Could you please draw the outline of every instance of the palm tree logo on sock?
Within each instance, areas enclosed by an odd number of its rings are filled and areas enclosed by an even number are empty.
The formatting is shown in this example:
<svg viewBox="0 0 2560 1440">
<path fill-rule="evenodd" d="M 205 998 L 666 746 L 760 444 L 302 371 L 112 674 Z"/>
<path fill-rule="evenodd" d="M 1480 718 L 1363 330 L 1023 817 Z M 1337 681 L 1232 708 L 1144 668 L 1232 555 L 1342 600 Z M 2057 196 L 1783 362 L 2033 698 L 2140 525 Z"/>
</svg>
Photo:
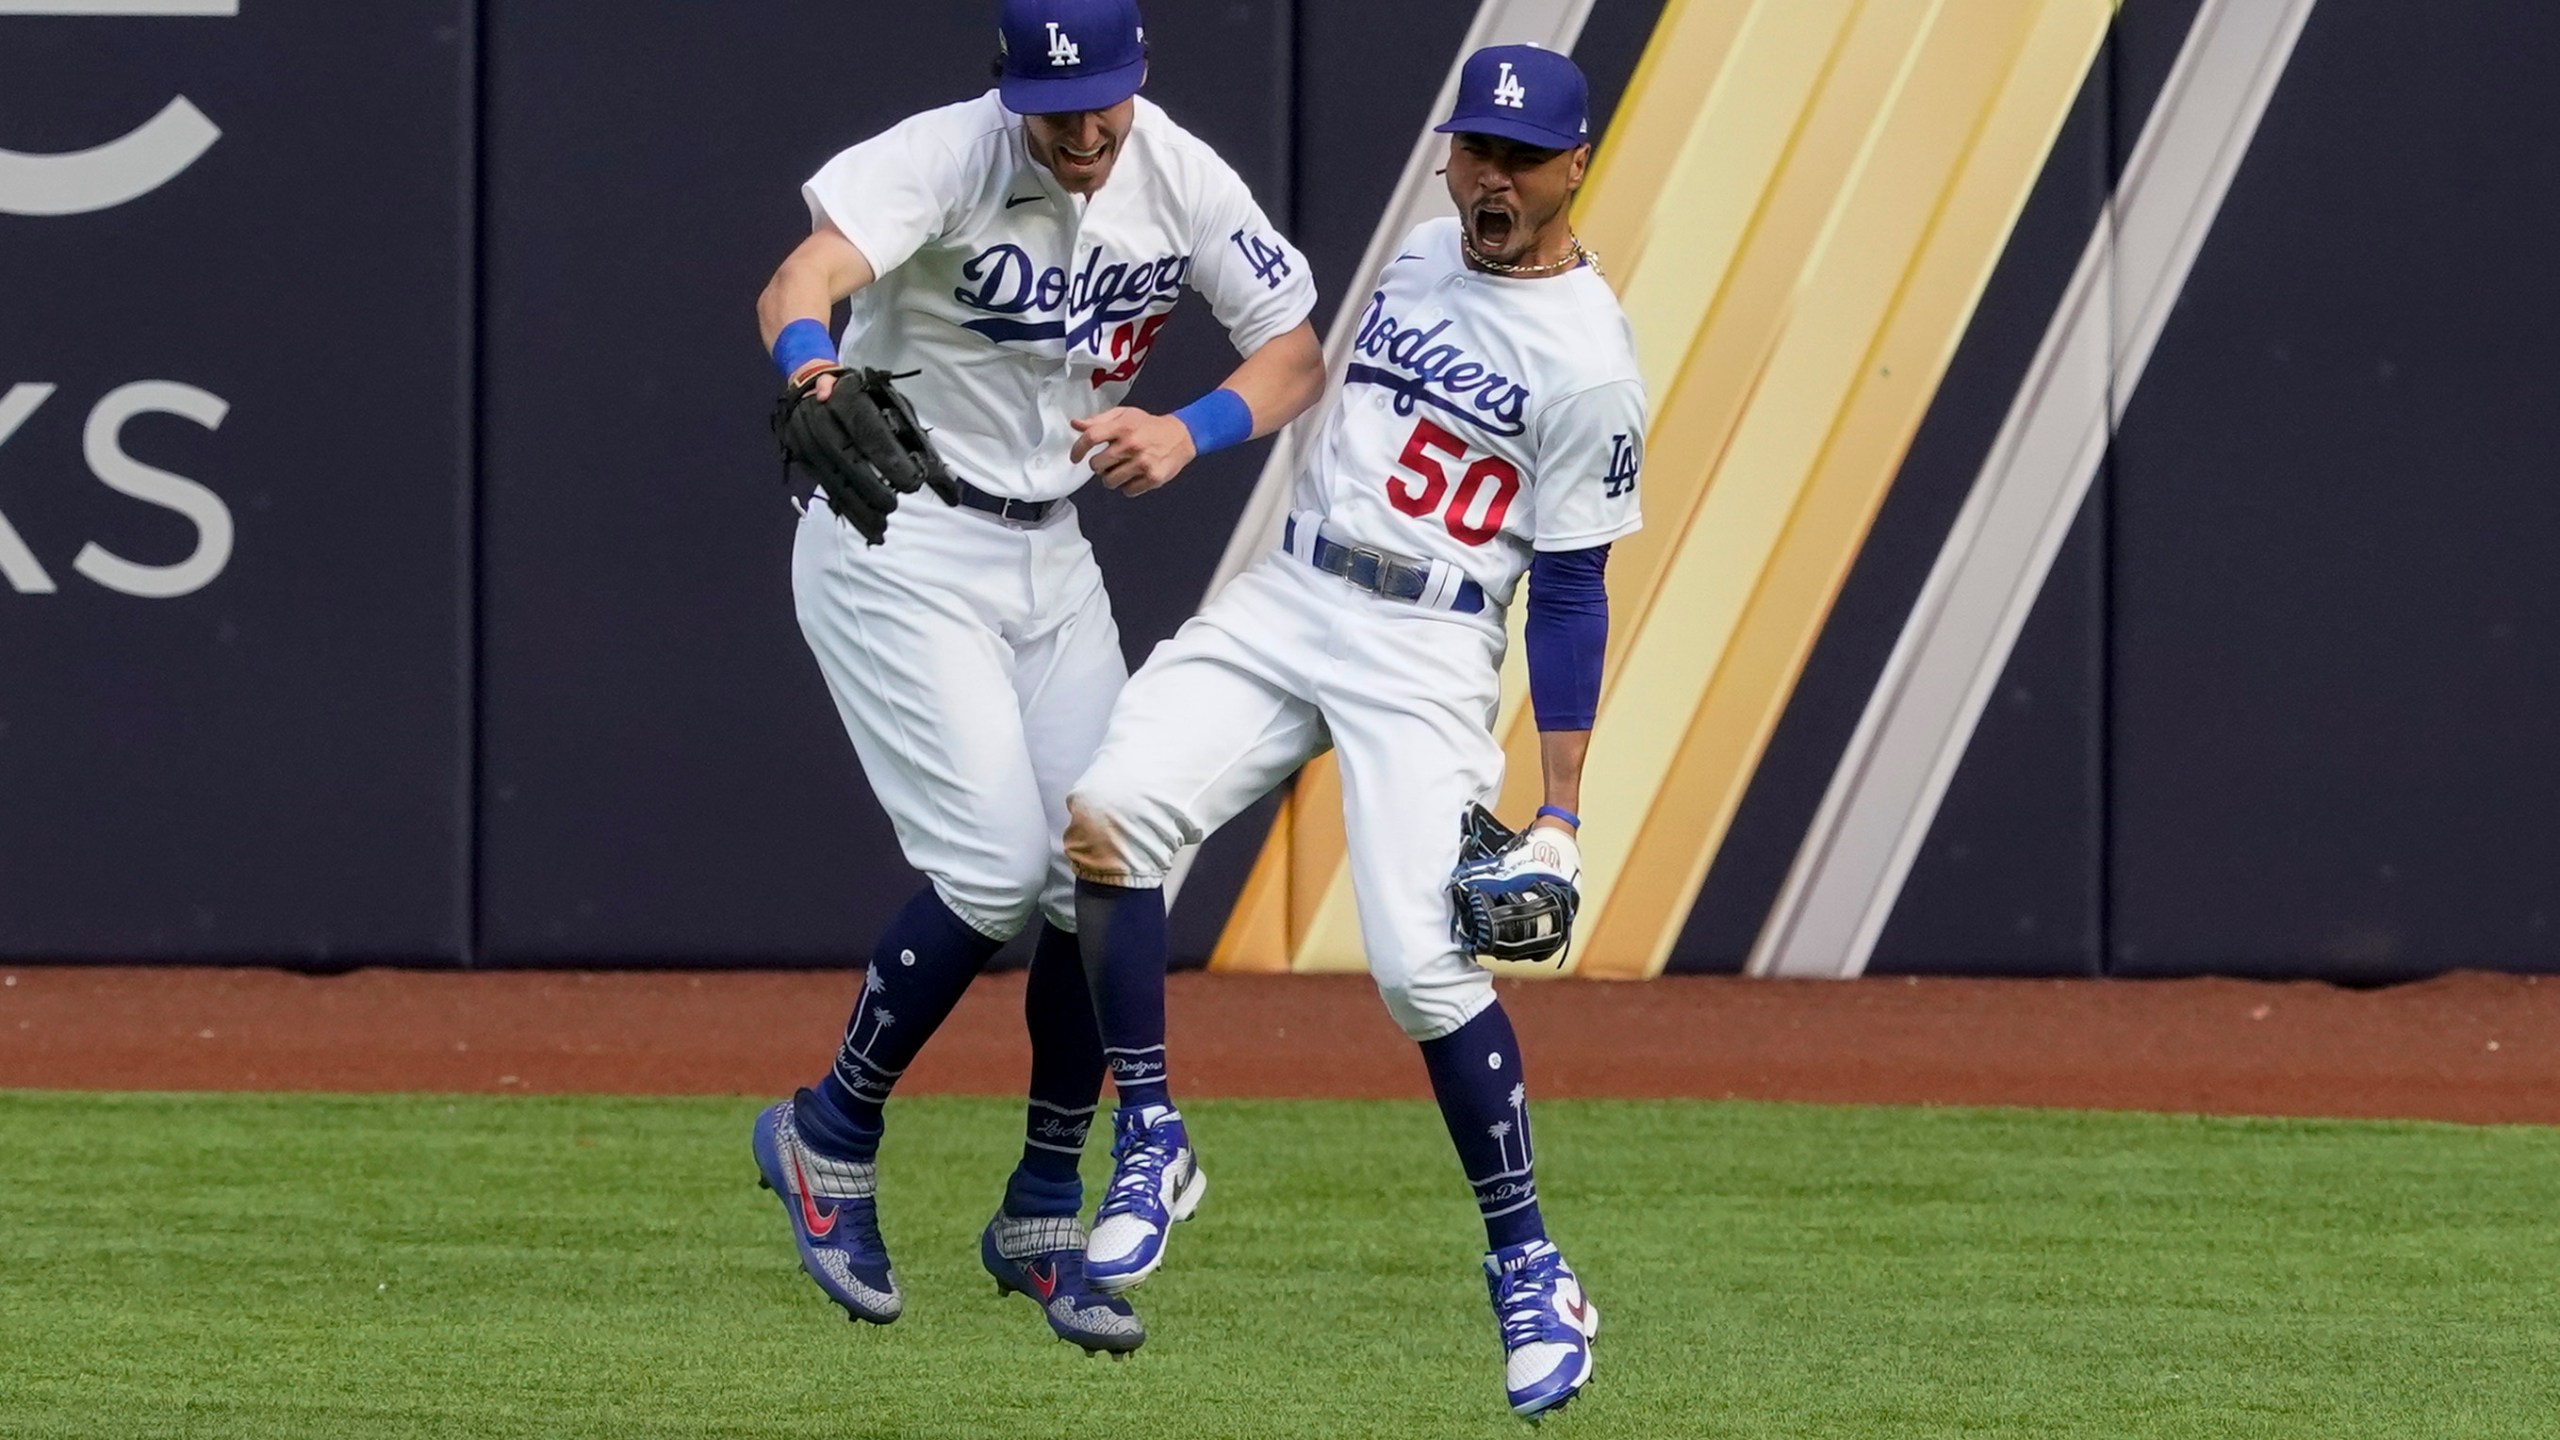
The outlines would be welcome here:
<svg viewBox="0 0 2560 1440">
<path fill-rule="evenodd" d="M 875 1010 L 875 998 L 885 994 L 885 976 L 876 964 L 866 969 L 861 993 L 846 1029 L 844 1050 L 848 1053 L 860 1055 L 865 1047 L 860 1046 L 857 1041 L 866 1020 L 872 1018 Z M 878 1036 L 875 1028 L 874 1039 Z"/>
<path fill-rule="evenodd" d="M 1488 1123 L 1485 1134 L 1496 1143 L 1498 1167 L 1493 1174 L 1482 1177 L 1470 1176 L 1481 1212 L 1489 1216 L 1508 1212 L 1535 1200 L 1529 1129 L 1525 1109 L 1525 1085 L 1515 1084 L 1507 1095 L 1513 1110 L 1512 1118 Z M 1508 1143 L 1516 1135 L 1521 1144 L 1515 1161 Z"/>
<path fill-rule="evenodd" d="M 878 964 L 866 968 L 862 993 L 847 1031 L 845 1050 L 867 1065 L 871 1065 L 869 1051 L 879 1040 L 883 1032 L 896 1022 L 894 1013 L 874 1003 L 875 998 L 885 995 L 885 974 Z M 858 1040 L 867 1019 L 872 1025 L 869 1042 Z"/>
<path fill-rule="evenodd" d="M 1529 1128 L 1525 1112 L 1525 1084 L 1515 1084 L 1507 1095 L 1513 1111 L 1513 1119 L 1496 1121 L 1488 1126 L 1487 1135 L 1496 1141 L 1500 1167 L 1493 1180 L 1526 1173 L 1531 1167 Z M 1521 1149 L 1516 1166 L 1508 1148 L 1508 1139 L 1516 1133 L 1521 1141 Z"/>
<path fill-rule="evenodd" d="M 835 1071 L 844 1084 L 856 1094 L 872 1100 L 883 1100 L 900 1072 L 884 1067 L 872 1059 L 872 1052 L 898 1017 L 885 1006 L 874 1002 L 885 993 L 885 976 L 876 964 L 866 970 L 863 989 L 841 1045 Z"/>
</svg>

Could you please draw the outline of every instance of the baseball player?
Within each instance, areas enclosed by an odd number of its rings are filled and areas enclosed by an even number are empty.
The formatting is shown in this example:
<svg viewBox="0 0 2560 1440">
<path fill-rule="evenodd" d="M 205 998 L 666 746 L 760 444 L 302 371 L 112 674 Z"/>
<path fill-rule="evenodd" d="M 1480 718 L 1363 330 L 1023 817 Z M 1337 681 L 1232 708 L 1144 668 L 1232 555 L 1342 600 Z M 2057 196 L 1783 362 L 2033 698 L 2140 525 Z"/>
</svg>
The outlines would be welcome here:
<svg viewBox="0 0 2560 1440">
<path fill-rule="evenodd" d="M 881 933 L 830 1072 L 756 1120 L 752 1146 L 763 1181 L 781 1197 L 804 1269 L 855 1320 L 889 1324 L 904 1306 L 877 1220 L 875 1156 L 892 1087 L 989 957 L 1036 919 L 1042 922 L 1025 998 L 1032 1054 L 1025 1147 L 980 1249 L 1000 1291 L 1031 1295 L 1057 1335 L 1094 1353 L 1134 1350 L 1145 1334 L 1127 1301 L 1096 1293 L 1084 1278 L 1079 1162 L 1105 1066 L 1075 938 L 1072 878 L 1059 851 L 1066 789 L 1091 758 L 1126 671 L 1103 580 L 1067 496 L 1091 477 L 1128 496 L 1166 484 L 1194 457 L 1277 429 L 1313 404 L 1324 387 L 1308 269 L 1228 164 L 1138 93 L 1147 65 L 1135 0 L 1002 0 L 996 88 L 978 98 L 920 114 L 836 156 L 804 186 L 813 232 L 779 268 L 758 304 L 763 337 L 787 383 L 775 422 L 787 459 L 814 482 L 792 556 L 796 612 L 873 791 L 893 821 L 904 857 L 929 880 Z M 1119 405 L 1185 287 L 1204 296 L 1245 360 L 1220 389 L 1170 416 Z M 839 342 L 824 320 L 848 296 L 851 316 Z"/>
<path fill-rule="evenodd" d="M 1067 853 L 1077 869 L 1080 933 L 1116 1089 L 1116 1173 L 1090 1236 L 1085 1278 L 1107 1294 L 1138 1284 L 1160 1264 L 1167 1230 L 1199 1205 L 1205 1183 L 1170 1095 L 1163 1043 L 1164 910 L 1160 886 L 1179 847 L 1198 841 L 1329 744 L 1340 760 L 1349 851 L 1367 960 L 1390 1011 L 1419 1047 L 1489 1236 L 1484 1268 L 1507 1359 L 1508 1403 L 1525 1418 L 1564 1406 L 1589 1381 L 1598 1316 L 1542 1227 L 1518 1042 L 1477 955 L 1553 959 L 1565 946 L 1576 901 L 1579 778 L 1598 699 L 1608 619 L 1603 574 L 1610 543 L 1636 530 L 1645 402 L 1627 319 L 1567 221 L 1590 154 L 1585 80 L 1570 59 L 1530 46 L 1481 50 L 1464 64 L 1446 176 L 1460 215 L 1419 225 L 1378 279 L 1332 410 L 1298 477 L 1284 546 L 1239 577 L 1146 663 L 1120 697 L 1099 755 L 1071 792 Z M 1508 603 L 1527 574 L 1526 648 L 1548 799 L 1530 830 L 1515 836 L 1480 810 L 1498 788 L 1504 757 L 1493 736 Z"/>
</svg>

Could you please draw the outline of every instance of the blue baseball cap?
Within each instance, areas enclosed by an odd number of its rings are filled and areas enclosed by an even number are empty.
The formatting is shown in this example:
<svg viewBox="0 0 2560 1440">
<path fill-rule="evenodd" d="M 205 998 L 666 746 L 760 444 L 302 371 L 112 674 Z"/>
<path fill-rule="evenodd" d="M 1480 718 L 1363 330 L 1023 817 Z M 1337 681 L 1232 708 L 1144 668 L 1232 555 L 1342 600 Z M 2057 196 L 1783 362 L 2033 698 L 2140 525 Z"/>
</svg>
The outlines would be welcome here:
<svg viewBox="0 0 2560 1440">
<path fill-rule="evenodd" d="M 1141 87 L 1146 67 L 1143 25 L 1135 0 L 1002 0 L 1000 19 L 1001 71 L 998 90 L 1004 107 L 1017 114 L 1062 114 L 1106 109 L 1132 97 Z"/>
<path fill-rule="evenodd" d="M 1440 133 L 1489 135 L 1551 150 L 1567 150 L 1590 143 L 1587 80 L 1570 57 L 1531 45 L 1502 45 L 1479 50 L 1464 63 L 1453 115 L 1436 129 Z"/>
</svg>

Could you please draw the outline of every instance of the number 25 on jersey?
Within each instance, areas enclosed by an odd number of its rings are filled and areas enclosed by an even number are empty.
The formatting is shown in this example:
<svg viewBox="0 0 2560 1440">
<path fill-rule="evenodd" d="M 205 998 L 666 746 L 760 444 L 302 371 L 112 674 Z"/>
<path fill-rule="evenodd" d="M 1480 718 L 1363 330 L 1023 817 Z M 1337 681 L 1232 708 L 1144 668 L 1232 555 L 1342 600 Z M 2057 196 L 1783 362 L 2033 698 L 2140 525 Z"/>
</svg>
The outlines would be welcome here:
<svg viewBox="0 0 2560 1440">
<path fill-rule="evenodd" d="M 1418 422 L 1400 457 L 1401 473 L 1390 476 L 1385 485 L 1390 502 L 1402 513 L 1425 520 L 1437 514 L 1450 535 L 1468 546 L 1482 546 L 1499 534 L 1523 480 L 1514 464 L 1491 454 L 1467 463 L 1469 448 L 1463 440 L 1425 418 Z M 1436 452 L 1465 467 L 1455 483 Z"/>
</svg>

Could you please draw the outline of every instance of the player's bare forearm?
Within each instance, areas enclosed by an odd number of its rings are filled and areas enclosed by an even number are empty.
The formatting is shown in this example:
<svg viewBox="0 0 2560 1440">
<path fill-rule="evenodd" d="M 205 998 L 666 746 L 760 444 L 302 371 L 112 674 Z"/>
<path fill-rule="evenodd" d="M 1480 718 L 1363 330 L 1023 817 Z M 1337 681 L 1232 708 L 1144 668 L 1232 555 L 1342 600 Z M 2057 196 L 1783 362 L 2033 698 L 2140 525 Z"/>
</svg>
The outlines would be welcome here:
<svg viewBox="0 0 2560 1440">
<path fill-rule="evenodd" d="M 1591 734 L 1589 730 L 1540 732 L 1540 754 L 1544 786 L 1544 804 L 1574 815 L 1580 814 L 1580 785 Z M 1572 826 L 1553 816 L 1541 816 L 1535 823 L 1571 830 Z"/>
<path fill-rule="evenodd" d="M 817 229 L 783 261 L 758 299 L 757 310 L 763 347 L 771 351 L 785 327 L 798 320 L 811 319 L 826 324 L 836 303 L 851 296 L 877 278 L 868 260 L 841 232 L 828 224 Z"/>
<path fill-rule="evenodd" d="M 1324 358 L 1312 322 L 1302 322 L 1298 327 L 1266 343 L 1235 370 L 1223 385 L 1245 400 L 1253 414 L 1255 439 L 1272 434 L 1311 408 L 1322 395 L 1325 384 Z"/>
</svg>

